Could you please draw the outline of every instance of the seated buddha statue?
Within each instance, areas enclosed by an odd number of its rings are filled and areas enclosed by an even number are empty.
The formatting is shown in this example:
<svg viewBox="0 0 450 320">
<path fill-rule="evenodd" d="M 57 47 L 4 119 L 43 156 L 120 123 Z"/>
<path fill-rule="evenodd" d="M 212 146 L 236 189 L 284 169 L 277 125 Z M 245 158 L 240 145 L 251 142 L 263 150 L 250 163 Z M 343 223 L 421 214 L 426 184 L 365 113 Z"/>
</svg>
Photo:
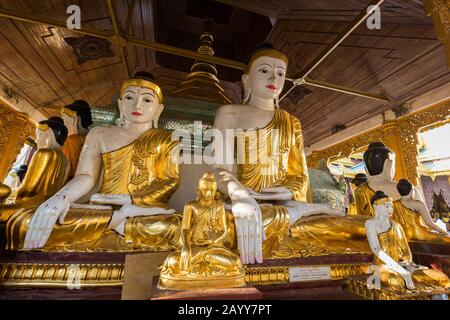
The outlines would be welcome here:
<svg viewBox="0 0 450 320">
<path fill-rule="evenodd" d="M 0 204 L 1 204 L 10 196 L 11 192 L 11 188 L 7 185 L 3 183 L 0 183 Z"/>
<path fill-rule="evenodd" d="M 55 194 L 58 190 L 62 188 L 67 178 L 69 165 L 67 160 L 61 151 L 61 147 L 64 143 L 67 136 L 67 128 L 61 122 L 50 120 L 45 120 L 37 123 L 36 136 L 37 150 L 34 154 L 22 182 L 17 190 L 17 194 L 13 203 L 0 205 L 0 222 L 6 222 L 18 209 L 33 207 L 43 202 Z"/>
<path fill-rule="evenodd" d="M 412 255 L 408 244 L 408 240 L 401 225 L 393 220 L 394 207 L 392 199 L 382 191 L 376 191 L 371 198 L 371 204 L 375 213 L 375 217 L 366 222 L 366 228 L 367 236 L 371 249 L 375 256 L 374 260 L 374 264 L 380 267 L 380 283 L 382 288 L 388 288 L 393 290 L 404 291 L 408 289 L 450 289 L 450 281 L 446 274 L 439 271 L 415 264 L 412 259 Z"/>
<path fill-rule="evenodd" d="M 355 175 L 350 184 L 351 194 L 351 200 L 349 204 L 348 211 L 348 215 L 353 216 L 357 215 L 358 214 L 356 206 L 355 197 L 355 191 L 357 187 L 366 182 L 367 182 L 367 175 L 363 173 L 359 173 Z"/>
<path fill-rule="evenodd" d="M 83 147 L 75 176 L 51 198 L 35 207 L 15 213 L 6 226 L 7 238 L 7 248 L 11 250 L 24 249 L 39 249 L 47 251 L 115 251 L 140 250 L 161 251 L 170 250 L 178 245 L 181 217 L 168 207 L 167 202 L 177 187 L 179 177 L 177 155 L 173 150 L 179 143 L 171 140 L 171 132 L 157 127 L 158 118 L 163 109 L 161 90 L 149 73 L 138 72 L 134 77 L 124 80 L 121 86 L 118 102 L 121 116 L 119 125 L 96 127 L 90 130 Z M 90 196 L 90 204 L 77 204 L 78 199 Z"/>
<path fill-rule="evenodd" d="M 9 175 L 9 182 L 8 186 L 11 188 L 11 192 L 7 199 L 3 201 L 6 204 L 10 204 L 15 202 L 20 185 L 23 180 L 28 169 L 28 165 L 24 164 L 12 170 L 12 171 Z M 30 152 L 31 155 L 30 162 L 34 153 L 35 149 L 31 149 Z M 48 120 L 52 120 L 51 116 Z"/>
<path fill-rule="evenodd" d="M 331 208 L 324 204 L 307 203 L 309 180 L 306 163 L 301 125 L 299 119 L 278 107 L 278 99 L 284 85 L 288 63 L 288 58 L 267 43 L 256 50 L 248 62 L 242 80 L 245 91 L 242 104 L 223 105 L 217 110 L 214 126 L 225 140 L 221 147 L 216 138 L 214 150 L 223 152 L 214 154 L 214 166 L 220 191 L 231 199 L 231 208 L 235 220 L 237 239 L 241 260 L 244 264 L 262 262 L 263 258 L 285 258 L 302 256 L 369 252 L 366 239 L 364 225 L 366 218 L 356 217 L 344 217 L 345 213 Z M 234 132 L 233 139 L 226 139 L 230 132 Z M 224 155 L 223 160 L 216 155 Z"/>
<path fill-rule="evenodd" d="M 397 188 L 402 198 L 394 202 L 394 212 L 393 219 L 397 222 L 401 224 L 408 240 L 415 240 L 440 243 L 445 244 L 450 244 L 450 237 L 447 232 L 447 230 L 441 229 L 433 220 L 429 210 L 420 195 L 413 195 L 417 191 L 407 179 L 400 179 L 397 185 Z"/>
<path fill-rule="evenodd" d="M 183 216 L 181 233 L 182 237 L 182 246 L 181 250 L 170 254 L 163 264 L 158 287 L 161 289 L 184 290 L 240 287 L 245 286 L 245 274 L 239 257 L 231 249 L 235 236 L 232 221 L 230 221 L 223 202 L 214 198 L 218 188 L 213 173 L 205 173 L 198 183 L 198 197 L 196 201 L 188 202 L 185 206 Z"/>
<path fill-rule="evenodd" d="M 370 144 L 368 148 L 364 153 L 364 161 L 369 175 L 368 181 L 360 185 L 355 191 L 355 201 L 358 215 L 374 216 L 374 212 L 373 208 L 370 204 L 370 200 L 376 190 L 382 190 L 390 197 L 394 199 L 394 213 L 393 218 L 396 222 L 401 224 L 406 233 L 408 240 L 415 240 L 448 243 L 448 238 L 445 231 L 439 228 L 433 221 L 424 201 L 423 197 L 420 191 L 408 182 L 403 180 L 400 184 L 394 180 L 395 170 L 395 154 L 381 142 L 375 142 Z"/>
<path fill-rule="evenodd" d="M 68 137 L 62 149 L 63 152 L 69 160 L 70 163 L 69 180 L 72 179 L 75 174 L 81 151 L 85 138 L 89 130 L 89 128 L 93 123 L 89 104 L 83 100 L 76 100 L 71 104 L 62 107 L 61 116 L 69 132 Z"/>
<path fill-rule="evenodd" d="M 397 183 L 394 179 L 395 171 L 395 154 L 381 142 L 374 142 L 369 145 L 367 150 L 364 152 L 363 157 L 368 175 L 367 182 L 363 183 L 355 189 L 355 202 L 358 215 L 370 216 L 374 216 L 373 208 L 370 203 L 370 200 L 376 190 L 383 190 L 390 197 L 396 200 L 400 199 L 400 195 L 397 190 Z"/>
</svg>

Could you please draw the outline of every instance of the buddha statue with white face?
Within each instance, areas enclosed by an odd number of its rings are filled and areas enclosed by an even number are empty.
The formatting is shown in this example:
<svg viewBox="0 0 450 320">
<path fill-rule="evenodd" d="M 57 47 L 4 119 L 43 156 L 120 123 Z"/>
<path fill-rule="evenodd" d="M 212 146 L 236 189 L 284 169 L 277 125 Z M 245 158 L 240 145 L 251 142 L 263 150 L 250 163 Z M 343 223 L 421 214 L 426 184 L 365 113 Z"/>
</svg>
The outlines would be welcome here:
<svg viewBox="0 0 450 320">
<path fill-rule="evenodd" d="M 269 45 L 264 45 L 253 54 L 242 77 L 245 92 L 242 104 L 223 105 L 219 108 L 216 115 L 214 127 L 221 131 L 223 137 L 227 137 L 227 132 L 233 129 L 237 140 L 243 136 L 241 146 L 238 142 L 235 148 L 233 139 L 225 141 L 222 154 L 231 157 L 221 162 L 216 156 L 215 171 L 221 192 L 229 196 L 236 226 L 237 240 L 242 262 L 246 264 L 260 262 L 265 258 L 285 258 L 299 256 L 369 252 L 364 227 L 365 218 L 355 217 L 344 217 L 345 213 L 330 208 L 324 204 L 306 203 L 309 184 L 300 120 L 278 107 L 278 99 L 284 85 L 288 63 L 286 56 Z"/>
<path fill-rule="evenodd" d="M 19 209 L 32 207 L 38 205 L 54 195 L 57 191 L 61 189 L 67 178 L 69 166 L 68 162 L 61 150 L 61 148 L 65 141 L 68 132 L 61 119 L 59 121 L 51 120 L 42 121 L 37 124 L 36 137 L 37 150 L 34 154 L 22 182 L 18 188 L 16 196 L 13 203 L 0 206 L 0 221 L 5 222 Z"/>
<path fill-rule="evenodd" d="M 33 209 L 18 212 L 11 218 L 6 227 L 7 235 L 7 248 L 11 250 L 22 249 L 40 249 L 46 251 L 119 251 L 138 250 L 161 251 L 172 249 L 178 245 L 181 217 L 168 207 L 167 202 L 177 187 L 179 177 L 177 155 L 172 151 L 179 143 L 171 140 L 171 132 L 157 127 L 158 118 L 163 109 L 161 90 L 148 73 L 138 73 L 133 77 L 122 82 L 118 103 L 121 115 L 119 126 L 95 127 L 89 131 L 81 153 L 75 176 L 51 198 Z M 90 196 L 90 204 L 77 204 L 78 199 Z"/>
<path fill-rule="evenodd" d="M 76 100 L 71 104 L 62 107 L 61 116 L 69 132 L 65 143 L 62 149 L 63 152 L 69 160 L 70 164 L 69 179 L 72 179 L 75 174 L 79 158 L 84 141 L 90 127 L 93 123 L 89 104 L 83 100 Z"/>
<path fill-rule="evenodd" d="M 414 240 L 449 244 L 449 239 L 446 230 L 441 229 L 433 220 L 420 191 L 408 181 L 403 178 L 400 182 L 394 181 L 395 169 L 395 154 L 381 142 L 375 142 L 370 144 L 364 155 L 364 160 L 368 174 L 368 180 L 355 189 L 355 198 L 356 208 L 358 215 L 369 216 L 374 216 L 374 210 L 370 203 L 371 197 L 375 194 L 375 190 L 381 190 L 394 200 L 394 212 L 393 219 L 398 223 L 400 223 L 405 231 L 408 240 Z"/>
<path fill-rule="evenodd" d="M 393 200 L 382 191 L 376 191 L 371 198 L 371 205 L 375 214 L 375 218 L 371 219 L 366 222 L 366 227 L 367 237 L 372 251 L 375 256 L 374 264 L 380 267 L 380 280 L 381 288 L 387 288 L 398 291 L 410 290 L 417 289 L 421 290 L 438 289 L 450 289 L 450 281 L 446 274 L 439 271 L 415 264 L 412 259 L 412 255 L 408 244 L 408 240 L 401 225 L 393 220 L 394 207 Z"/>
</svg>

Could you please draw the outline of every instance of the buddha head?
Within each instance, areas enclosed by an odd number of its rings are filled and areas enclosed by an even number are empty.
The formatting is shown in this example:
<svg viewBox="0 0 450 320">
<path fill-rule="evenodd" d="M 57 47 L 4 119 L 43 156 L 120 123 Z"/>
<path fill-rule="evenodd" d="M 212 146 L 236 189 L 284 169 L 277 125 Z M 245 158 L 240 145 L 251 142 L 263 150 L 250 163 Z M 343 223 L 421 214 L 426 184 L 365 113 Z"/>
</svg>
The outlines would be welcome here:
<svg viewBox="0 0 450 320">
<path fill-rule="evenodd" d="M 44 148 L 49 149 L 59 149 L 64 143 L 68 135 L 68 129 L 64 124 L 62 119 L 58 117 L 52 117 L 53 120 L 46 120 L 42 121 L 37 124 L 36 135 L 36 140 L 37 148 L 40 149 Z M 59 118 L 60 120 L 55 119 Z"/>
<path fill-rule="evenodd" d="M 374 209 L 376 218 L 380 219 L 385 220 L 391 217 L 393 213 L 393 202 L 392 198 L 391 198 L 382 191 L 376 191 L 372 197 L 371 198 L 371 204 Z"/>
<path fill-rule="evenodd" d="M 196 200 L 201 201 L 210 202 L 214 200 L 217 189 L 217 184 L 215 178 L 213 174 L 209 172 L 206 172 L 199 181 L 198 186 L 198 199 Z"/>
<path fill-rule="evenodd" d="M 61 116 L 63 120 L 65 125 L 68 129 L 70 134 L 76 134 L 80 133 L 86 135 L 88 131 L 90 126 L 93 124 L 90 106 L 86 101 L 82 100 L 76 100 L 71 104 L 64 106 L 61 112 Z"/>
<path fill-rule="evenodd" d="M 20 165 L 19 167 L 14 170 L 14 172 L 17 176 L 19 180 L 19 182 L 20 184 L 23 180 L 28 169 L 28 166 L 26 165 Z"/>
<path fill-rule="evenodd" d="M 406 179 L 400 179 L 397 185 L 397 189 L 398 191 L 402 197 L 408 196 L 410 195 L 413 188 L 412 189 L 412 184 Z"/>
<path fill-rule="evenodd" d="M 385 146 L 385 144 L 381 142 L 374 142 L 369 145 L 368 149 L 364 152 L 363 156 L 366 168 L 369 176 L 377 176 L 383 174 L 387 180 L 391 181 L 394 179 L 395 171 L 395 153 Z"/>
<path fill-rule="evenodd" d="M 352 178 L 351 184 L 352 190 L 354 190 L 362 184 L 366 182 L 367 182 L 368 178 L 366 174 L 362 173 L 357 173 L 353 179 Z"/>
<path fill-rule="evenodd" d="M 248 103 L 251 96 L 266 100 L 270 99 L 274 101 L 276 106 L 279 107 L 278 102 L 278 98 L 283 88 L 285 80 L 288 63 L 288 58 L 282 53 L 276 50 L 272 45 L 264 43 L 255 50 L 248 62 L 242 78 L 242 82 L 244 87 L 244 94 L 243 103 Z"/>
<path fill-rule="evenodd" d="M 126 122 L 140 124 L 150 123 L 153 128 L 157 128 L 158 120 L 161 113 L 164 107 L 162 103 L 163 99 L 162 92 L 159 86 L 154 81 L 154 77 L 150 74 L 146 72 L 138 72 L 131 78 L 123 81 L 120 90 L 120 97 L 118 102 L 121 115 L 120 120 L 123 125 Z"/>
<path fill-rule="evenodd" d="M 421 193 L 418 189 L 413 187 L 412 183 L 409 180 L 405 179 L 400 179 L 398 183 L 397 184 L 397 189 L 399 193 L 403 199 L 417 200 L 423 202 L 424 202 L 424 199 Z"/>
</svg>

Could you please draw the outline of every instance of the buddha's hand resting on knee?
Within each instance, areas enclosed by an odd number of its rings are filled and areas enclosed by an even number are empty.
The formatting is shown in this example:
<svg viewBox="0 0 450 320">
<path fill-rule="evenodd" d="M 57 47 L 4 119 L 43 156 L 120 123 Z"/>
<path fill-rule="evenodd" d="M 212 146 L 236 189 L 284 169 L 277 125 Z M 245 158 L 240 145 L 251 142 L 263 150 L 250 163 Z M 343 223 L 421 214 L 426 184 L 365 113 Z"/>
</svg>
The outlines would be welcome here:
<svg viewBox="0 0 450 320">
<path fill-rule="evenodd" d="M 65 195 L 55 195 L 39 206 L 31 219 L 25 236 L 24 245 L 24 249 L 35 249 L 44 247 L 52 231 L 55 224 L 59 219 L 59 223 L 63 223 L 66 215 L 70 208 L 70 203 Z"/>
<path fill-rule="evenodd" d="M 245 264 L 252 264 L 256 262 L 262 263 L 262 240 L 263 228 L 260 208 L 256 200 L 249 196 L 247 197 L 243 197 L 239 196 L 239 197 L 232 198 L 232 210 L 235 221 L 238 244 L 241 260 Z"/>
<path fill-rule="evenodd" d="M 411 290 L 415 289 L 415 287 L 414 283 L 412 279 L 412 273 L 406 270 L 403 271 L 405 272 L 400 272 L 400 274 L 404 280 L 407 288 Z"/>
<path fill-rule="evenodd" d="M 114 211 L 110 222 L 108 226 L 109 229 L 112 229 L 119 233 L 119 234 L 124 235 L 125 231 L 125 224 L 127 219 L 130 218 L 140 216 L 148 216 L 164 214 L 171 214 L 175 213 L 175 210 L 158 207 L 151 207 L 149 208 L 141 207 L 131 204 L 122 206 L 118 211 Z"/>
<path fill-rule="evenodd" d="M 261 210 L 257 202 L 249 193 L 230 172 L 224 170 L 218 173 L 222 182 L 227 183 L 227 187 L 231 202 L 231 208 L 235 221 L 237 239 L 240 256 L 242 263 L 247 264 L 252 264 L 256 262 L 262 263 L 263 259 L 262 254 L 262 242 L 264 239 L 264 232 L 263 228 Z"/>
<path fill-rule="evenodd" d="M 181 250 L 180 261 L 180 269 L 183 271 L 188 271 L 188 268 L 191 255 L 191 249 L 190 245 L 186 245 L 188 244 L 184 245 L 183 246 Z"/>
<path fill-rule="evenodd" d="M 90 201 L 91 202 L 97 204 L 119 205 L 125 206 L 131 204 L 132 202 L 130 195 L 126 194 L 104 194 L 96 193 L 91 196 Z"/>
<path fill-rule="evenodd" d="M 323 214 L 339 216 L 345 216 L 345 212 L 330 208 L 330 207 L 324 204 L 316 203 L 311 203 L 296 201 L 287 201 L 283 203 L 288 209 L 290 217 L 291 224 L 295 223 L 299 219 L 303 217 L 311 216 L 312 215 Z"/>
<path fill-rule="evenodd" d="M 293 198 L 293 194 L 291 190 L 289 188 L 285 187 L 270 187 L 268 188 L 262 188 L 261 192 L 257 192 L 253 190 L 248 188 L 247 190 L 252 197 L 257 200 L 262 200 L 283 201 L 292 200 Z"/>
</svg>

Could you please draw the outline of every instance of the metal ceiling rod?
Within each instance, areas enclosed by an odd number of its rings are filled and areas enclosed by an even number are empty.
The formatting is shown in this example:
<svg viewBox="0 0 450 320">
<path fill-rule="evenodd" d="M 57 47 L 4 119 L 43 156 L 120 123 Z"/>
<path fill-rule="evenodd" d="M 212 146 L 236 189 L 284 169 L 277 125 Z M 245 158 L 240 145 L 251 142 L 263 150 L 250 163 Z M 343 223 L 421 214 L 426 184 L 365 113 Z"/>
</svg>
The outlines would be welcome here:
<svg viewBox="0 0 450 320">
<path fill-rule="evenodd" d="M 321 64 L 341 43 L 371 15 L 375 9 L 379 7 L 385 0 L 373 0 L 368 6 L 373 6 L 373 11 L 365 10 L 360 13 L 353 24 L 348 27 L 342 35 L 342 36 L 337 39 L 320 55 L 300 78 L 292 80 L 293 86 L 281 97 L 280 101 L 284 98 L 297 86 L 305 83 L 305 80 L 309 74 Z"/>
<path fill-rule="evenodd" d="M 353 95 L 372 99 L 390 103 L 389 99 L 382 95 L 366 92 L 359 90 L 338 85 L 332 84 L 325 82 L 308 78 L 303 82 L 307 85 L 318 87 L 335 91 L 339 92 Z"/>
</svg>

